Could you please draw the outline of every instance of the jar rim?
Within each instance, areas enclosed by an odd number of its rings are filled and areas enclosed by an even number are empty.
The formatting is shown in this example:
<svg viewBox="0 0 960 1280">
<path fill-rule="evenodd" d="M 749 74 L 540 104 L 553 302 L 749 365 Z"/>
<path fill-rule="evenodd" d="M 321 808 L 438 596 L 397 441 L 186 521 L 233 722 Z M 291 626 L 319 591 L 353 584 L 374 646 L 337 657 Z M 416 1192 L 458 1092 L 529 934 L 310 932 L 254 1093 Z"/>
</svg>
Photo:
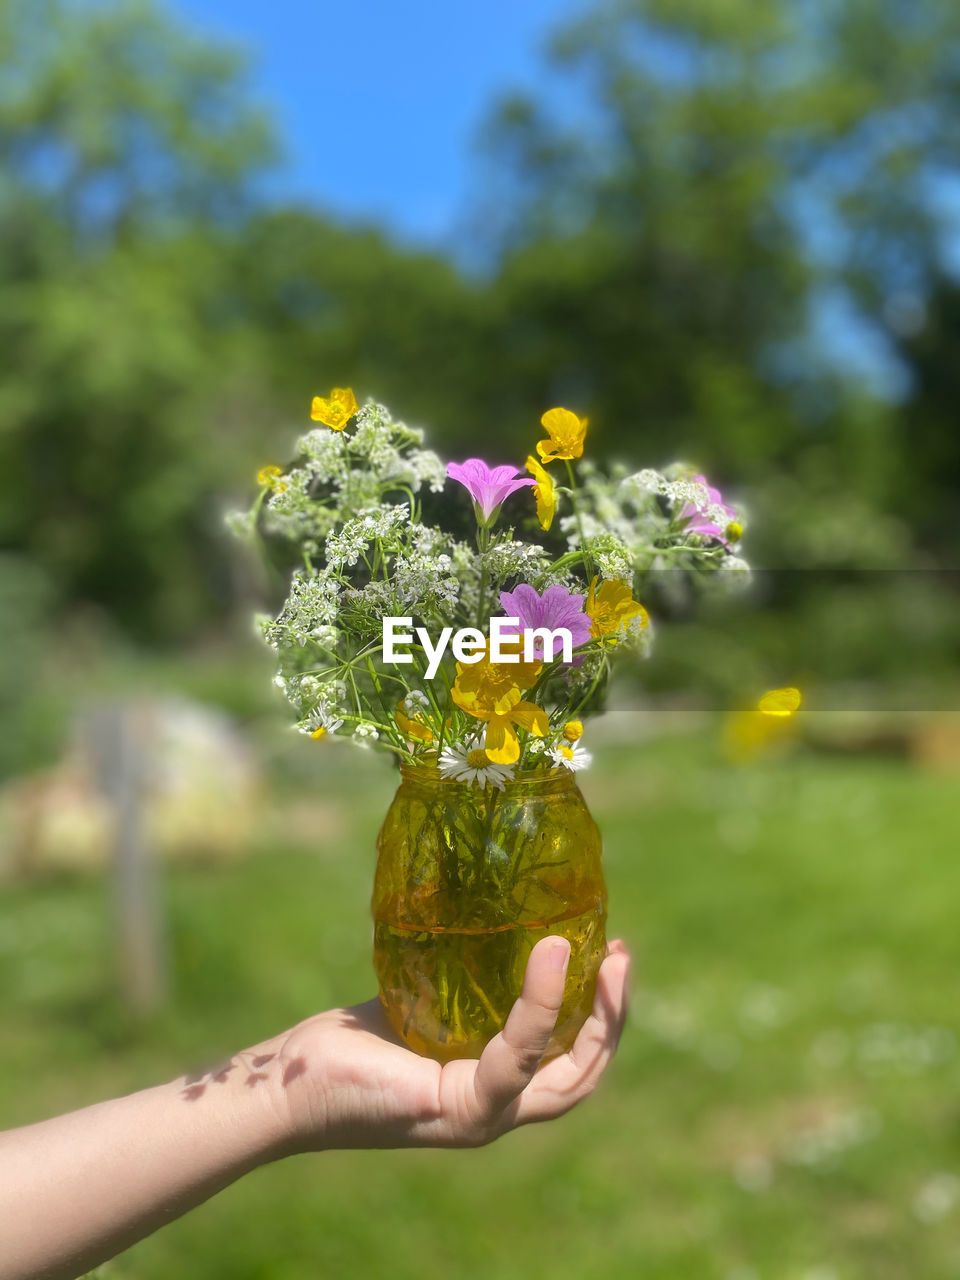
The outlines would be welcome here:
<svg viewBox="0 0 960 1280">
<path fill-rule="evenodd" d="M 555 789 L 560 784 L 566 789 L 576 789 L 577 785 L 574 771 L 559 766 L 546 770 L 518 770 L 504 785 L 505 791 Z M 455 779 L 443 776 L 436 764 L 424 764 L 400 760 L 399 765 L 402 780 L 434 786 L 467 787 L 474 785 L 461 779 Z"/>
</svg>

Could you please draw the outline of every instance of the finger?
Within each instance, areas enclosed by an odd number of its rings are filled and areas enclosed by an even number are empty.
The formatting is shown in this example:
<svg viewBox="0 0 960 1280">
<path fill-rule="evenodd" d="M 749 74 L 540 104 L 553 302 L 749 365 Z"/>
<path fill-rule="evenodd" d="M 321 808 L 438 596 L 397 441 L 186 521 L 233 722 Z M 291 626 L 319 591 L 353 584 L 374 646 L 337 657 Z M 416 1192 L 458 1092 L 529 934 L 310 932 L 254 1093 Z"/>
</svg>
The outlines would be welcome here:
<svg viewBox="0 0 960 1280">
<path fill-rule="evenodd" d="M 537 941 L 528 958 L 521 995 L 512 1007 L 502 1031 L 487 1044 L 479 1061 L 474 1079 L 475 1101 L 481 1120 L 490 1120 L 499 1116 L 530 1082 L 552 1035 L 563 998 L 566 971 L 570 953 L 570 943 L 555 934 Z"/>
<path fill-rule="evenodd" d="M 513 1123 L 517 1125 L 553 1118 L 563 1114 L 592 1092 L 615 1053 L 626 1021 L 631 960 L 622 944 L 618 947 L 612 945 L 600 968 L 592 1012 L 583 1025 L 571 1050 L 544 1065 L 514 1105 Z"/>
<path fill-rule="evenodd" d="M 572 1049 L 544 1066 L 518 1102 L 516 1123 L 556 1117 L 569 1110 L 593 1091 L 616 1052 L 625 1022 L 628 1004 L 630 960 L 626 954 L 614 952 L 606 958 L 599 974 L 593 1010 L 581 1029 Z"/>
<path fill-rule="evenodd" d="M 631 959 L 622 943 L 615 949 L 611 948 L 602 966 L 591 1012 L 580 1031 L 569 1055 L 578 1070 L 588 1072 L 596 1054 L 602 1050 L 609 1058 L 616 1051 L 625 1025 L 629 1003 L 629 986 Z"/>
</svg>

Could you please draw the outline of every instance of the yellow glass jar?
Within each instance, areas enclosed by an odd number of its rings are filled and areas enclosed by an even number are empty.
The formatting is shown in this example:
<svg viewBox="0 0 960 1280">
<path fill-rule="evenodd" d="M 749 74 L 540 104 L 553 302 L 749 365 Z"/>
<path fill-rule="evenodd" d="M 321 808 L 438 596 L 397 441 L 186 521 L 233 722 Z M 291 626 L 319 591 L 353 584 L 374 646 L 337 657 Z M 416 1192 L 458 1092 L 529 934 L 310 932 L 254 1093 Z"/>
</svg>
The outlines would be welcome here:
<svg viewBox="0 0 960 1280">
<path fill-rule="evenodd" d="M 411 1049 L 440 1061 L 479 1056 L 487 1042 L 501 1029 L 521 989 L 527 959 L 534 944 L 549 933 L 564 936 L 572 943 L 564 999 L 545 1059 L 569 1050 L 591 1009 L 598 971 L 606 950 L 607 893 L 603 875 L 601 836 L 570 770 L 518 775 L 501 790 L 444 779 L 435 767 L 403 765 L 400 783 L 377 839 L 378 856 L 371 907 L 374 920 L 374 960 L 381 1000 L 392 1026 Z"/>
</svg>

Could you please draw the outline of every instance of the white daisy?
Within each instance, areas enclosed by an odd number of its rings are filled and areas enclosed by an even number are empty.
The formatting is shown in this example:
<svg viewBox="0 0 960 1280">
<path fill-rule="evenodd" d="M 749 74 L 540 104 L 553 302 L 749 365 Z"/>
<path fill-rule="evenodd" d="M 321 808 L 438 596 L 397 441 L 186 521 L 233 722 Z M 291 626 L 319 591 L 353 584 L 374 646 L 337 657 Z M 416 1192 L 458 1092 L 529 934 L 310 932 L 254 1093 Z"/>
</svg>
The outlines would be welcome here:
<svg viewBox="0 0 960 1280">
<path fill-rule="evenodd" d="M 460 748 L 446 746 L 439 756 L 438 766 L 443 777 L 481 786 L 491 785 L 503 790 L 505 782 L 513 778 L 514 770 L 513 766 L 495 763 L 491 761 L 480 743 L 479 737 L 475 737 Z"/>
<path fill-rule="evenodd" d="M 335 719 L 325 710 L 318 708 L 310 714 L 300 727 L 300 731 L 318 740 L 334 732 L 344 724 L 343 719 Z"/>
<path fill-rule="evenodd" d="M 575 772 L 587 768 L 592 762 L 592 755 L 578 743 L 562 742 L 549 753 L 554 762 L 558 765 Z"/>
</svg>

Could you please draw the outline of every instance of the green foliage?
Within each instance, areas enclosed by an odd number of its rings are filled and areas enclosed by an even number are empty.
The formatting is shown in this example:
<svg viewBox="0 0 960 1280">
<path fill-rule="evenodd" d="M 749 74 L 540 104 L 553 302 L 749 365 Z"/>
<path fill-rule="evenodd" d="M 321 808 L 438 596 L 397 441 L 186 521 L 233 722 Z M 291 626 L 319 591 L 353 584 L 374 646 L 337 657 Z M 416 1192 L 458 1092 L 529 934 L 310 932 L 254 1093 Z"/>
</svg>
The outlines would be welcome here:
<svg viewBox="0 0 960 1280">
<path fill-rule="evenodd" d="M 15 768 L 37 763 L 49 750 L 61 726 L 44 703 L 52 700 L 30 692 L 44 680 L 44 654 L 36 639 L 49 623 L 55 602 L 53 585 L 28 561 L 0 552 L 0 722 L 4 726 L 0 741 L 0 779 Z"/>
<path fill-rule="evenodd" d="M 220 301 L 225 293 L 222 260 L 230 223 L 244 211 L 250 179 L 267 153 L 263 122 L 247 109 L 235 59 L 190 42 L 143 3 L 85 11 L 73 4 L 6 2 L 0 10 L 2 42 L 19 53 L 0 105 L 0 153 L 4 174 L 0 197 L 5 233 L 0 256 L 0 540 L 29 553 L 61 586 L 66 599 L 95 599 L 123 623 L 153 635 L 184 634 L 210 616 L 223 589 L 211 526 L 200 505 L 231 470 L 218 453 L 227 377 L 239 368 L 250 337 L 234 332 Z"/>
</svg>

